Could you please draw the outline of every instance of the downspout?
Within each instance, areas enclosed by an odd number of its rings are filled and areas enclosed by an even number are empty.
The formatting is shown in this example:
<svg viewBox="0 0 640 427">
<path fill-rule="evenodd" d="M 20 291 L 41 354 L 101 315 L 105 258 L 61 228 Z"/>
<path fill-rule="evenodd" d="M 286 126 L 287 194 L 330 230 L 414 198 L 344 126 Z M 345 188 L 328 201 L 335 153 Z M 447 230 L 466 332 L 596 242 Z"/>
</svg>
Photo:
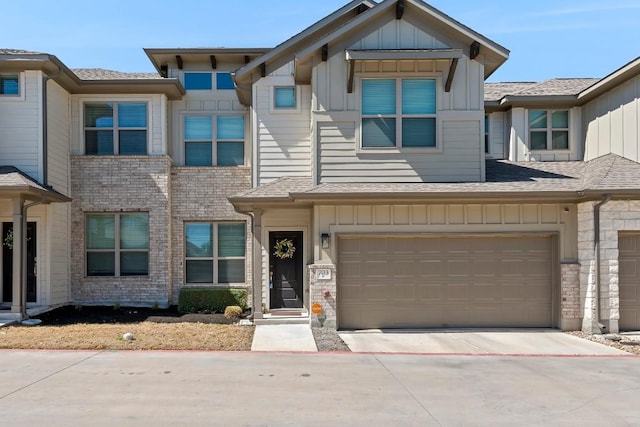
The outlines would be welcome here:
<svg viewBox="0 0 640 427">
<path fill-rule="evenodd" d="M 48 81 L 57 77 L 64 71 L 59 67 L 57 72 L 53 74 L 44 76 L 43 78 L 42 93 L 43 110 L 42 111 L 42 140 L 43 148 L 42 152 L 43 160 L 43 172 L 42 183 L 44 187 L 48 187 L 48 112 L 47 103 L 48 99 L 47 94 L 47 83 Z"/>
<path fill-rule="evenodd" d="M 594 247 L 595 269 L 595 293 L 594 297 L 595 311 L 595 320 L 601 334 L 606 327 L 601 321 L 600 314 L 600 298 L 601 282 L 600 275 L 601 271 L 600 260 L 601 259 L 600 252 L 600 208 L 611 200 L 611 194 L 607 193 L 604 197 L 604 199 L 595 205 L 593 209 L 594 227 Z"/>
<path fill-rule="evenodd" d="M 22 313 L 21 314 L 23 320 L 28 318 L 26 306 L 27 304 L 27 264 L 26 260 L 27 256 L 27 209 L 34 206 L 39 205 L 44 203 L 44 200 L 40 200 L 29 204 L 23 205 L 22 210 L 22 243 L 21 266 L 21 287 L 20 292 Z"/>
</svg>

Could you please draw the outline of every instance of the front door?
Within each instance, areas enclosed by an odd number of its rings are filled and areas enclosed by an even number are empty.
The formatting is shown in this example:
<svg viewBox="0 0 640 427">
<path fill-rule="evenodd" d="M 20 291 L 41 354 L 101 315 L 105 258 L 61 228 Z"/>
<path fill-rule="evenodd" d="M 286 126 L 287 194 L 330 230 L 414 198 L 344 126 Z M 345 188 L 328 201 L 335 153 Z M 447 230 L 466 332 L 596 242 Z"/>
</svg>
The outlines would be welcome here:
<svg viewBox="0 0 640 427">
<path fill-rule="evenodd" d="M 303 308 L 303 232 L 269 232 L 270 267 L 269 281 L 270 293 L 270 309 L 291 308 Z"/>
<path fill-rule="evenodd" d="M 2 288 L 2 302 L 10 303 L 13 299 L 13 248 L 12 244 L 13 228 L 13 222 L 4 222 L 2 226 L 2 279 L 3 283 Z M 36 222 L 27 222 L 27 302 L 36 302 L 37 298 L 37 290 L 36 285 L 37 281 L 36 270 Z"/>
</svg>

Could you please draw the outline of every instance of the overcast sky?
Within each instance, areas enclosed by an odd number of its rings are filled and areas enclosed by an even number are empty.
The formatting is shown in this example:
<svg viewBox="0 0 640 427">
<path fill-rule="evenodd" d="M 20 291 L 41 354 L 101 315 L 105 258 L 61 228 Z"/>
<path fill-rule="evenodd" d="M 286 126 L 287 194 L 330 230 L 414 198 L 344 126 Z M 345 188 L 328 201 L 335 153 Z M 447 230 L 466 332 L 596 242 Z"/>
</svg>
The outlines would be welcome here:
<svg viewBox="0 0 640 427">
<path fill-rule="evenodd" d="M 345 4 L 349 0 L 182 0 L 178 2 L 161 0 L 58 1 L 22 0 L 3 3 L 0 30 L 0 48 L 26 49 L 54 54 L 71 68 L 101 68 L 133 72 L 155 71 L 142 49 L 146 47 L 274 47 Z M 603 77 L 640 55 L 640 0 L 537 0 L 533 2 L 518 0 L 433 0 L 428 3 L 512 51 L 510 58 L 488 81 L 538 81 L 555 77 Z"/>
</svg>

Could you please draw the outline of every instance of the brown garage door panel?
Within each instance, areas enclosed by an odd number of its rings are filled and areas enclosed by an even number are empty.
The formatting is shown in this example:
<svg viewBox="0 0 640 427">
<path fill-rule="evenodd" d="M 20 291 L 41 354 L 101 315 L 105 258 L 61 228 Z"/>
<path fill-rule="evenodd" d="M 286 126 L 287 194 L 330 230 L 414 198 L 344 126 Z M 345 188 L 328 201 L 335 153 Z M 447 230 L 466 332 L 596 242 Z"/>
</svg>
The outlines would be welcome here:
<svg viewBox="0 0 640 427">
<path fill-rule="evenodd" d="M 550 237 L 453 237 L 439 238 L 417 237 L 409 238 L 386 236 L 382 237 L 349 237 L 339 239 L 338 288 L 338 302 L 339 326 L 346 329 L 424 327 L 549 327 L 552 322 L 552 274 Z"/>
</svg>

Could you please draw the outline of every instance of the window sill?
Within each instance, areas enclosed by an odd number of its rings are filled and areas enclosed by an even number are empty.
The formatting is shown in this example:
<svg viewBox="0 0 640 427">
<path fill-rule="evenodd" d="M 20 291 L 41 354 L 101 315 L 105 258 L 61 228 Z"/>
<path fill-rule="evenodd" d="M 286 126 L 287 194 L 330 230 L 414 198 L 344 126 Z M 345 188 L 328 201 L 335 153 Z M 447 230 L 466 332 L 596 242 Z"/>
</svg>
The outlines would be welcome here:
<svg viewBox="0 0 640 427">
<path fill-rule="evenodd" d="M 443 154 L 443 148 L 437 146 L 435 147 L 406 147 L 400 148 L 396 147 L 382 148 L 369 148 L 357 147 L 357 154 L 386 155 L 408 155 L 406 154 L 432 155 Z"/>
</svg>

